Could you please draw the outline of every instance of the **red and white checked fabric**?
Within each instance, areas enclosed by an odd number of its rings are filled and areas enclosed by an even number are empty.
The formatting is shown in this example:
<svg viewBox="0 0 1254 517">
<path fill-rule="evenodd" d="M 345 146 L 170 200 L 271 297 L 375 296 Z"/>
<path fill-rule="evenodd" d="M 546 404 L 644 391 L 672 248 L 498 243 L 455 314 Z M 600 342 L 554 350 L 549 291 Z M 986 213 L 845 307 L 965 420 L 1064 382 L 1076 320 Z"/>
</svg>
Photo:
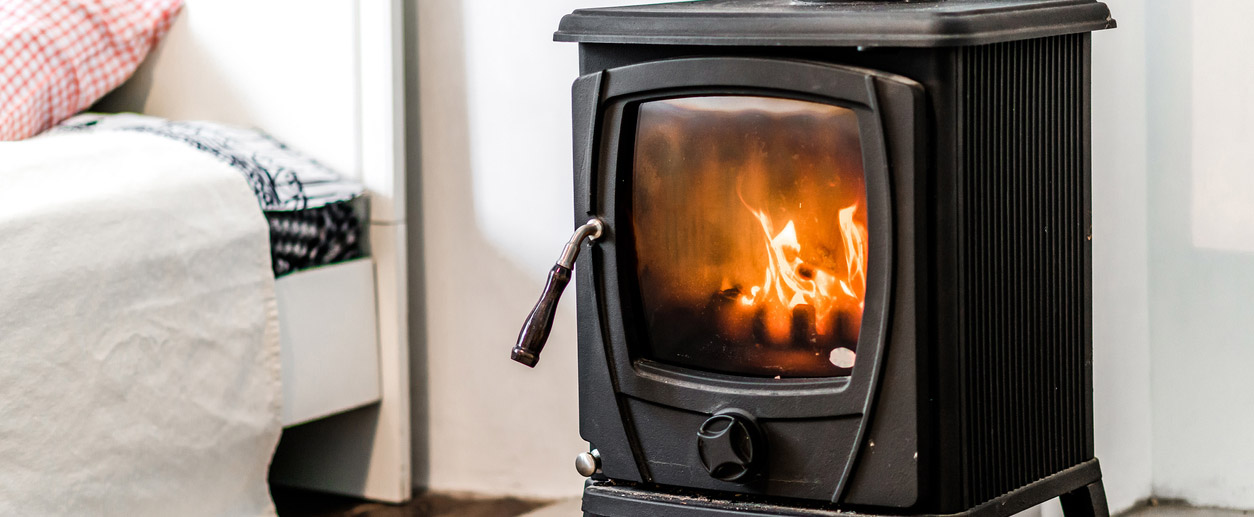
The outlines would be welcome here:
<svg viewBox="0 0 1254 517">
<path fill-rule="evenodd" d="M 0 140 L 17 140 L 32 136 L 85 109 L 127 79 L 168 28 L 181 7 L 183 0 L 0 0 Z"/>
</svg>

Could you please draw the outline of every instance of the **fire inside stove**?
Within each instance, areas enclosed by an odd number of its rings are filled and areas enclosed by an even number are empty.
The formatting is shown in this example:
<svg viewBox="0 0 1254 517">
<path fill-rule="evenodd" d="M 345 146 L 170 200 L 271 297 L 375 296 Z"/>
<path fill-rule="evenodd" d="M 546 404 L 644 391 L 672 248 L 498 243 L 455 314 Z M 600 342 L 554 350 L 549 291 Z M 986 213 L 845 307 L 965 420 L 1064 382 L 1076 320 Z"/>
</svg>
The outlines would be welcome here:
<svg viewBox="0 0 1254 517">
<path fill-rule="evenodd" d="M 652 101 L 639 104 L 636 134 L 631 208 L 646 353 L 649 359 L 705 370 L 753 376 L 816 377 L 848 375 L 855 363 L 867 280 L 866 196 L 858 121 L 855 112 L 844 107 L 792 99 L 746 96 L 705 96 Z"/>
</svg>

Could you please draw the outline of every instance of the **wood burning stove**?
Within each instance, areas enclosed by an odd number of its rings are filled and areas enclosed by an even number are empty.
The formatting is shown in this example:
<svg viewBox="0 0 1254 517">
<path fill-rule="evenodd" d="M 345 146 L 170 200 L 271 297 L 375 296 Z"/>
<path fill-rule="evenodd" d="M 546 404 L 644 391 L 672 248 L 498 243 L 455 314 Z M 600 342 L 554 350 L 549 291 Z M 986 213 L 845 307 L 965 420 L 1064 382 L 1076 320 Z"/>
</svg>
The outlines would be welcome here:
<svg viewBox="0 0 1254 517">
<path fill-rule="evenodd" d="M 514 359 L 535 365 L 559 296 L 574 269 L 578 276 L 581 434 L 594 448 L 577 461 L 587 476 L 583 509 L 590 515 L 836 515 L 839 511 L 889 515 L 1008 515 L 1060 495 L 1068 515 L 1107 515 L 1092 437 L 1089 104 L 1089 32 L 1115 26 L 1105 5 L 1091 0 L 941 0 L 895 1 L 707 0 L 689 3 L 579 10 L 563 18 L 555 39 L 579 43 L 581 76 L 574 84 L 575 224 L 583 224 L 566 249 L 514 349 Z M 576 261 L 582 241 L 594 242 Z"/>
</svg>

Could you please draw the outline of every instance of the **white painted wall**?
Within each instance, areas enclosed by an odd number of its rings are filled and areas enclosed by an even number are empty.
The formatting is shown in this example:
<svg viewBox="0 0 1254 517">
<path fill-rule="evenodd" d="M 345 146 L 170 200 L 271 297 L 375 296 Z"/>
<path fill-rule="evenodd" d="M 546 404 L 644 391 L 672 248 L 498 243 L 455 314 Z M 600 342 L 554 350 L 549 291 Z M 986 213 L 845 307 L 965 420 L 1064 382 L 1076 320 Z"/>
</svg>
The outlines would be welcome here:
<svg viewBox="0 0 1254 517">
<path fill-rule="evenodd" d="M 102 101 L 100 109 L 137 110 L 173 119 L 208 120 L 262 129 L 297 149 L 309 153 L 339 172 L 359 179 L 362 175 L 356 142 L 358 123 L 355 24 L 343 22 L 355 18 L 356 3 L 333 0 L 274 0 L 259 2 L 252 0 L 188 0 L 167 35 L 127 84 Z M 316 107 L 322 124 L 310 123 L 310 118 L 292 114 Z M 275 20 L 291 20 L 294 13 L 300 13 L 300 23 L 285 23 L 276 28 Z M 299 89 L 301 84 L 316 84 L 317 88 Z"/>
<path fill-rule="evenodd" d="M 1195 504 L 1254 509 L 1254 356 L 1254 198 L 1254 100 L 1250 96 L 1254 65 L 1254 33 L 1243 22 L 1254 18 L 1254 3 L 1243 0 L 1209 0 L 1202 2 L 1148 1 L 1148 165 L 1150 316 L 1153 418 L 1153 485 L 1156 496 L 1185 499 Z"/>
<path fill-rule="evenodd" d="M 1172 0 L 1107 0 L 1121 28 L 1094 35 L 1093 118 L 1095 408 L 1097 452 L 1102 461 L 1112 511 L 1146 496 L 1183 499 L 1196 505 L 1254 509 L 1254 375 L 1254 208 L 1254 98 L 1248 94 L 1254 81 L 1254 34 L 1244 22 L 1254 17 L 1254 2 L 1243 0 L 1176 1 Z"/>
<path fill-rule="evenodd" d="M 1151 452 L 1150 351 L 1148 311 L 1149 307 L 1146 176 L 1146 0 L 1106 0 L 1119 25 L 1118 29 L 1097 32 L 1092 35 L 1092 117 L 1094 405 L 1095 449 L 1102 466 L 1111 511 L 1120 511 L 1150 496 Z"/>
<path fill-rule="evenodd" d="M 426 436 L 419 433 L 415 464 L 427 463 L 427 479 L 416 480 L 432 489 L 541 497 L 575 496 L 582 491 L 582 479 L 574 472 L 573 457 L 588 446 L 578 437 L 574 285 L 560 307 L 549 343 L 538 367 L 532 371 L 508 359 L 523 320 L 538 297 L 547 273 L 572 230 L 570 87 L 578 72 L 576 46 L 551 41 L 560 16 L 597 1 L 504 2 L 488 0 L 423 0 L 417 8 L 422 189 L 420 210 L 423 224 L 425 326 L 412 330 L 425 346 L 426 390 L 426 405 L 419 416 L 430 424 Z"/>
</svg>

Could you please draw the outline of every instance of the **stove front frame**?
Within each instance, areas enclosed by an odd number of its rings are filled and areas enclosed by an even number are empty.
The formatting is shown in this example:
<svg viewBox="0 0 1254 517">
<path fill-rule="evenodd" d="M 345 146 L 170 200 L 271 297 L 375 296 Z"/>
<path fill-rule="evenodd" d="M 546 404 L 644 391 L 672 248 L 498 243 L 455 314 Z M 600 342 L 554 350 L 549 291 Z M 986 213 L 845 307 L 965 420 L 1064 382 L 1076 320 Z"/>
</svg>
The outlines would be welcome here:
<svg viewBox="0 0 1254 517">
<path fill-rule="evenodd" d="M 598 216 L 606 225 L 606 234 L 577 263 L 580 333 L 581 434 L 599 451 L 604 475 L 612 479 L 840 502 L 860 452 L 864 447 L 886 360 L 893 362 L 894 409 L 884 413 L 894 438 L 880 441 L 898 444 L 897 464 L 897 501 L 888 504 L 907 508 L 918 500 L 918 470 L 899 466 L 917 461 L 918 429 L 919 372 L 915 369 L 916 275 L 915 237 L 919 211 L 913 196 L 924 177 L 917 158 L 925 151 L 922 85 L 907 78 L 873 70 L 811 61 L 741 57 L 701 57 L 644 62 L 585 75 L 575 82 L 576 221 Z M 753 95 L 796 99 L 848 107 L 858 114 L 866 176 L 869 244 L 866 304 L 858 346 L 858 359 L 851 376 L 816 379 L 770 379 L 712 373 L 635 358 L 632 344 L 641 334 L 632 323 L 636 304 L 634 252 L 630 234 L 630 201 L 635 105 L 651 100 L 700 95 Z M 770 474 L 744 485 L 718 481 L 700 472 L 668 472 L 661 464 L 674 464 L 675 456 L 692 459 L 696 429 L 676 429 L 669 444 L 641 438 L 633 409 L 643 402 L 667 412 L 713 414 L 730 409 L 742 410 L 765 422 L 857 418 L 856 431 L 847 436 L 824 436 L 817 426 L 801 433 L 833 445 L 822 463 L 837 470 L 832 478 L 810 475 L 816 482 L 799 490 Z M 688 469 L 703 469 L 699 463 L 688 461 Z"/>
</svg>

